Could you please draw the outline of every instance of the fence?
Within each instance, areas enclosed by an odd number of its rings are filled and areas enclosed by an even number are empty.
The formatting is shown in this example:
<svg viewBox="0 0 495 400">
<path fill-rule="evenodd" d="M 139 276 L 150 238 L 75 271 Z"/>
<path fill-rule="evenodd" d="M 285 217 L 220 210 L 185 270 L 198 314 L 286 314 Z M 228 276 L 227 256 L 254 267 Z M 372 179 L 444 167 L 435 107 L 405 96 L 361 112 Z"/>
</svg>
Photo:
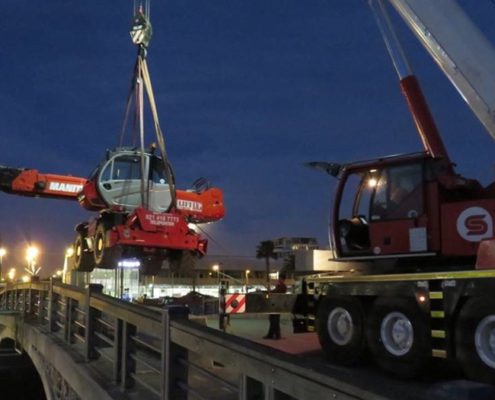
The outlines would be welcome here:
<svg viewBox="0 0 495 400">
<path fill-rule="evenodd" d="M 298 399 L 302 400 L 327 399 L 371 399 L 378 400 L 382 398 L 319 373 L 298 357 L 273 350 L 268 352 L 266 347 L 201 325 L 189 320 L 187 307 L 173 306 L 163 309 L 154 309 L 122 301 L 102 294 L 100 285 L 91 285 L 85 290 L 54 280 L 47 282 L 17 284 L 0 290 L 0 306 L 2 310 L 18 311 L 24 322 L 38 327 L 70 347 L 71 352 L 80 356 L 105 380 L 124 391 L 139 393 L 139 398 L 183 400 L 188 399 L 248 400 L 263 399 L 277 400 Z"/>
</svg>

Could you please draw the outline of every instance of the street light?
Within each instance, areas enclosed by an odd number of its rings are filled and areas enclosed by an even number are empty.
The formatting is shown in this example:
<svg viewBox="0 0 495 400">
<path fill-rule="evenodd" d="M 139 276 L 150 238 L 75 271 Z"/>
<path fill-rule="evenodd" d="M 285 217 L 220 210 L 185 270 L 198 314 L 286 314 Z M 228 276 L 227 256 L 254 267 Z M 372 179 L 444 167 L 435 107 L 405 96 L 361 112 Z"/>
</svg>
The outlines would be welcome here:
<svg viewBox="0 0 495 400">
<path fill-rule="evenodd" d="M 246 288 L 245 292 L 248 293 L 248 283 L 249 275 L 251 271 L 248 268 L 245 272 L 245 288 Z"/>
<path fill-rule="evenodd" d="M 2 278 L 3 266 L 3 258 L 6 254 L 7 252 L 5 248 L 1 247 L 0 250 L 0 279 Z"/>
<path fill-rule="evenodd" d="M 218 264 L 216 264 L 212 266 L 212 270 L 216 272 L 217 274 L 218 284 L 220 284 L 220 265 Z"/>
<path fill-rule="evenodd" d="M 71 246 L 70 246 L 66 248 L 64 255 L 63 275 L 65 278 L 65 276 L 68 271 L 68 258 L 72 257 L 74 254 L 74 248 Z"/>
<path fill-rule="evenodd" d="M 7 275 L 9 280 L 12 281 L 14 281 L 16 273 L 16 269 L 15 268 L 11 268 L 8 273 Z"/>
<path fill-rule="evenodd" d="M 35 267 L 36 263 L 36 260 L 39 254 L 39 250 L 37 247 L 33 246 L 29 246 L 26 251 L 26 259 L 28 263 L 28 267 L 25 270 L 32 276 L 36 276 L 42 268 L 37 268 Z"/>
</svg>

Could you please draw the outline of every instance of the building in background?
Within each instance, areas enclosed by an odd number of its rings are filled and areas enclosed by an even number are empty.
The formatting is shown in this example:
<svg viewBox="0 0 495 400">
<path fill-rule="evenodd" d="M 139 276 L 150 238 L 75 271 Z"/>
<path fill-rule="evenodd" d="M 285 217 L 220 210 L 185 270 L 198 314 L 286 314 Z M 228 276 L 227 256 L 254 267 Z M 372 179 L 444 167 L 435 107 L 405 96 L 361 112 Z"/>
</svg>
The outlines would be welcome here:
<svg viewBox="0 0 495 400">
<path fill-rule="evenodd" d="M 278 255 L 279 258 L 284 259 L 288 257 L 294 256 L 296 250 L 315 250 L 319 248 L 316 238 L 304 237 L 282 237 L 273 240 L 275 251 Z"/>
</svg>

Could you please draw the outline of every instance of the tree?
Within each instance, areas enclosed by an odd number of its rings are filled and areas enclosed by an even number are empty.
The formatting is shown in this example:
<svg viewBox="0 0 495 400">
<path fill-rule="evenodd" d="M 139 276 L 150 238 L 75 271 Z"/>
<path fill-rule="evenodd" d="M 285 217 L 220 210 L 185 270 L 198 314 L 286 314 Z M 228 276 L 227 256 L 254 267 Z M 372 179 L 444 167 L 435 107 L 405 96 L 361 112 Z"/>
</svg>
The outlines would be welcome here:
<svg viewBox="0 0 495 400">
<path fill-rule="evenodd" d="M 278 255 L 275 251 L 275 246 L 273 241 L 269 240 L 263 241 L 257 246 L 256 254 L 256 258 L 261 259 L 265 259 L 266 271 L 266 277 L 268 289 L 269 291 L 270 285 L 269 277 L 270 271 L 270 259 L 277 259 Z"/>
</svg>

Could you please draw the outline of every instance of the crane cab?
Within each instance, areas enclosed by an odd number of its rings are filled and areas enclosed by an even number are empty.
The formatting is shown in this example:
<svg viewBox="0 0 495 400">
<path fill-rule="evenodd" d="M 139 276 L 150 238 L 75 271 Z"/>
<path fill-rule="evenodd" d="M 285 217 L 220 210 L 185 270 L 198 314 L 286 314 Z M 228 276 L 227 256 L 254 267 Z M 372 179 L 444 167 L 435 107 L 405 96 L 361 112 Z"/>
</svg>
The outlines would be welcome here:
<svg viewBox="0 0 495 400">
<path fill-rule="evenodd" d="M 384 162 L 359 163 L 342 168 L 335 204 L 333 231 L 336 251 L 340 257 L 379 256 L 395 254 L 428 252 L 426 207 L 424 194 L 425 176 L 424 159 L 420 158 L 398 162 L 391 160 Z"/>
<path fill-rule="evenodd" d="M 128 213 L 141 206 L 151 211 L 158 212 L 165 212 L 170 209 L 172 201 L 169 182 L 167 183 L 165 167 L 162 159 L 151 153 L 144 153 L 142 166 L 142 157 L 140 151 L 132 150 L 118 150 L 107 153 L 107 159 L 97 168 L 89 179 L 93 184 L 101 199 L 109 209 Z M 141 179 L 143 171 L 145 179 Z"/>
<path fill-rule="evenodd" d="M 480 242 L 494 238 L 495 205 L 492 190 L 483 189 L 477 181 L 466 179 L 458 175 L 446 173 L 441 160 L 431 158 L 425 153 L 396 156 L 371 161 L 348 164 L 341 167 L 337 173 L 339 181 L 337 187 L 331 226 L 331 236 L 337 259 L 360 259 L 365 260 L 394 259 L 410 265 L 421 258 L 421 266 L 434 265 L 441 266 L 443 262 L 458 263 L 460 267 L 474 266 Z"/>
</svg>

